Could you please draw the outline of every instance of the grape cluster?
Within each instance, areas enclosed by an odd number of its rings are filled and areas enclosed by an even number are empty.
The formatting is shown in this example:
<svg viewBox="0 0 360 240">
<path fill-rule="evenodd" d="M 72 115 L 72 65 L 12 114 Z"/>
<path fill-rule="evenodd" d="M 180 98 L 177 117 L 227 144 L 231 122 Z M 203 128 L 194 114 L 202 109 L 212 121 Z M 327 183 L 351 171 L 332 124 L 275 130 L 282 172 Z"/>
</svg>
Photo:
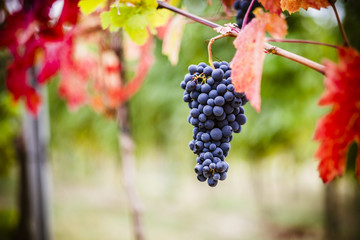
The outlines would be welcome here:
<svg viewBox="0 0 360 240">
<path fill-rule="evenodd" d="M 251 0 L 236 0 L 233 5 L 234 9 L 237 10 L 236 20 L 237 22 L 238 27 L 241 28 L 243 23 L 244 18 L 249 7 L 251 2 Z M 248 16 L 247 23 L 249 23 L 255 16 L 253 12 L 252 11 L 256 8 L 262 5 L 256 0 L 255 1 L 252 6 L 251 11 Z"/>
<path fill-rule="evenodd" d="M 241 131 L 241 125 L 245 124 L 247 120 L 242 106 L 248 101 L 244 93 L 239 93 L 235 91 L 231 78 L 231 70 L 228 63 L 224 61 L 222 62 L 214 62 L 214 69 L 204 63 L 188 66 L 188 72 L 181 83 L 181 88 L 185 89 L 183 97 L 184 102 L 187 102 L 190 109 L 190 114 L 188 118 L 189 123 L 193 125 L 193 139 L 189 144 L 190 149 L 197 155 L 195 170 L 198 180 L 203 182 L 207 180 L 209 186 L 215 187 L 219 180 L 224 180 L 227 176 L 227 172 L 230 166 L 225 161 L 225 157 L 228 155 L 233 132 L 238 133 Z"/>
</svg>

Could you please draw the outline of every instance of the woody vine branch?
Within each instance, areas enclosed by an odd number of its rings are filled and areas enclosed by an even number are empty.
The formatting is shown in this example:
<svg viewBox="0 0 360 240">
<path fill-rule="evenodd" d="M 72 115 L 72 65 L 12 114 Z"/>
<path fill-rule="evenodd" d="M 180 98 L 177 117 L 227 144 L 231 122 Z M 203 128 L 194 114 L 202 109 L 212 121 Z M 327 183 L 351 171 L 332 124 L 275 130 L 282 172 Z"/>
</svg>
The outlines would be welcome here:
<svg viewBox="0 0 360 240">
<path fill-rule="evenodd" d="M 267 43 L 265 43 L 264 46 L 265 51 L 288 59 L 299 63 L 315 70 L 322 74 L 324 74 L 325 67 L 322 65 L 302 56 L 293 53 Z M 208 20 L 187 12 L 175 7 L 170 5 L 165 2 L 161 1 L 157 1 L 158 5 L 158 9 L 166 9 L 186 17 L 194 21 L 214 29 L 222 26 L 216 23 L 212 22 Z M 227 36 L 231 36 L 236 37 L 239 33 L 236 31 L 232 31 L 227 34 Z M 211 48 L 211 44 L 208 48 L 209 49 Z M 212 44 L 215 41 L 211 41 Z M 211 55 L 211 52 L 208 53 Z"/>
</svg>

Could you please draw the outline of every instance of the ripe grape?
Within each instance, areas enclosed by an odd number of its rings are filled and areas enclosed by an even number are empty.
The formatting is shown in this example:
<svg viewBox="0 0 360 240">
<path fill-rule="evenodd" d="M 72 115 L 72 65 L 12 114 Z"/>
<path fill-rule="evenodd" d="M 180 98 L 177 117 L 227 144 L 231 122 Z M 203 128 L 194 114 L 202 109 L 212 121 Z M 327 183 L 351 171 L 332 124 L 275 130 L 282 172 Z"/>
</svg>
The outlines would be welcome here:
<svg viewBox="0 0 360 240">
<path fill-rule="evenodd" d="M 213 62 L 215 70 L 203 63 L 188 66 L 188 72 L 179 86 L 184 90 L 183 100 L 188 103 L 190 109 L 189 113 L 188 122 L 194 126 L 193 131 L 193 140 L 189 142 L 189 147 L 197 156 L 196 161 L 195 172 L 199 181 L 203 182 L 207 180 L 208 185 L 213 187 L 217 185 L 218 181 L 226 179 L 229 166 L 225 161 L 225 157 L 228 155 L 233 132 L 237 133 L 241 131 L 241 125 L 245 124 L 247 120 L 244 114 L 243 106 L 247 101 L 245 94 L 236 92 L 231 79 L 231 70 L 228 62 Z"/>
<path fill-rule="evenodd" d="M 237 12 L 236 18 L 237 24 L 239 28 L 242 28 L 244 18 L 249 7 L 251 2 L 251 0 L 236 0 L 233 5 L 233 8 L 238 11 Z M 255 16 L 253 12 L 252 12 L 253 10 L 262 5 L 256 0 L 255 1 L 253 4 L 250 12 L 247 19 L 247 23 L 249 23 Z"/>
</svg>

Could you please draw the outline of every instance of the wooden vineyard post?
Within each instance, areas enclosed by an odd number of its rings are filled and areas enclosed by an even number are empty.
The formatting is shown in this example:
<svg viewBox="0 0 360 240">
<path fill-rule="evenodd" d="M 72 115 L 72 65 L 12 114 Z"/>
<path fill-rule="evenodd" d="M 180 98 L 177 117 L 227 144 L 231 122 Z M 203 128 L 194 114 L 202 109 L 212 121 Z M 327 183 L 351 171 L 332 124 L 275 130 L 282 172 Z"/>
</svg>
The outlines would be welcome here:
<svg viewBox="0 0 360 240">
<path fill-rule="evenodd" d="M 36 71 L 33 67 L 30 72 L 30 76 L 31 84 L 41 93 L 43 102 L 37 115 L 35 116 L 25 110 L 23 116 L 22 138 L 17 145 L 17 149 L 20 165 L 20 173 L 19 200 L 20 210 L 18 235 L 18 239 L 25 240 L 51 240 L 51 235 L 49 217 L 49 200 L 48 202 L 50 181 L 48 166 L 48 159 L 47 154 L 49 135 L 49 124 L 47 104 L 47 97 L 45 88 L 40 88 L 36 82 Z"/>
<path fill-rule="evenodd" d="M 136 193 L 135 178 L 135 172 L 136 168 L 135 165 L 134 144 L 133 140 L 131 136 L 128 112 L 128 105 L 126 102 L 119 105 L 116 110 L 116 119 L 118 131 L 118 141 L 122 164 L 122 173 L 124 185 L 128 200 L 133 222 L 134 234 L 136 240 L 143 240 L 145 239 L 143 223 L 142 216 L 141 204 L 139 199 Z M 117 55 L 121 65 L 120 78 L 124 85 L 125 71 L 123 53 L 123 43 L 121 33 L 122 32 L 113 34 L 110 34 L 111 46 L 112 49 Z"/>
</svg>

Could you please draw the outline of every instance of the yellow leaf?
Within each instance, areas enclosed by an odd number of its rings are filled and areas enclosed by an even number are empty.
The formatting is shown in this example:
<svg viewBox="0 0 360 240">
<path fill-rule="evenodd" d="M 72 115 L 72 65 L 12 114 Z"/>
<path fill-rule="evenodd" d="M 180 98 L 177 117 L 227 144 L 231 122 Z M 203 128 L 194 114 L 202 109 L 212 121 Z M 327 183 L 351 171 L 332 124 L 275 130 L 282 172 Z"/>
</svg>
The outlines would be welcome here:
<svg viewBox="0 0 360 240">
<path fill-rule="evenodd" d="M 108 11 L 101 13 L 101 16 L 100 14 L 102 28 L 105 29 L 110 26 L 111 22 L 112 24 L 112 19 L 111 15 L 109 11 Z"/>
<path fill-rule="evenodd" d="M 104 7 L 106 0 L 81 0 L 78 4 L 78 5 L 80 8 L 81 12 L 82 12 L 86 15 L 91 13 L 95 11 L 98 7 Z"/>
<path fill-rule="evenodd" d="M 163 42 L 162 49 L 162 54 L 167 55 L 172 65 L 176 65 L 178 61 L 178 57 L 180 49 L 182 36 L 184 28 L 185 22 L 185 18 L 180 15 L 176 15 L 171 21 L 169 25 L 167 26 Z"/>
</svg>

